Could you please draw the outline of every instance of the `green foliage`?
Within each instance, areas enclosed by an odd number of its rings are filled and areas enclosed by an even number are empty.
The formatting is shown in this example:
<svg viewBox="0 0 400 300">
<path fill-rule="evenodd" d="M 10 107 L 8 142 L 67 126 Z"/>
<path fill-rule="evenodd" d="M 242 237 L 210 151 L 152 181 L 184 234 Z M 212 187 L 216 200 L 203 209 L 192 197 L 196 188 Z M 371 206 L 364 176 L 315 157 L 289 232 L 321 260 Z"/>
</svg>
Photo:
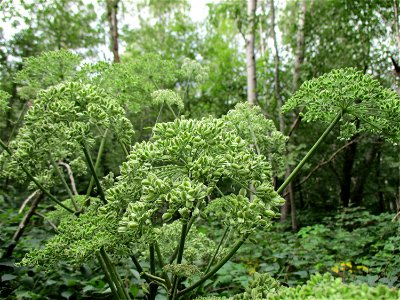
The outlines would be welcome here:
<svg viewBox="0 0 400 300">
<path fill-rule="evenodd" d="M 358 300 L 367 299 L 397 299 L 400 295 L 400 291 L 388 288 L 387 286 L 379 285 L 375 287 L 371 287 L 366 284 L 357 285 L 352 283 L 348 284 L 342 282 L 341 278 L 334 278 L 330 273 L 321 274 L 317 273 L 310 278 L 305 284 L 290 288 L 282 287 L 277 281 L 266 274 L 255 274 L 253 281 L 249 285 L 245 292 L 234 296 L 228 299 L 269 299 L 273 300 L 284 299 L 352 299 Z M 204 297 L 196 299 L 208 300 L 217 299 L 227 299 L 220 297 Z"/>
<path fill-rule="evenodd" d="M 185 58 L 181 67 L 181 75 L 185 80 L 185 81 L 189 82 L 193 81 L 197 83 L 202 83 L 208 79 L 209 68 L 201 65 L 198 61 L 187 58 Z"/>
<path fill-rule="evenodd" d="M 189 278 L 193 276 L 199 276 L 203 275 L 197 266 L 188 264 L 175 264 L 173 265 L 168 265 L 164 266 L 163 270 L 179 277 Z"/>
<path fill-rule="evenodd" d="M 65 197 L 65 190 L 56 189 L 61 177 L 50 162 L 66 161 L 72 168 L 80 192 L 88 183 L 79 176 L 87 171 L 81 146 L 84 141 L 94 150 L 101 140 L 106 144 L 104 156 L 98 154 L 99 174 L 107 172 L 109 162 L 125 159 L 114 150 L 122 144 L 125 153 L 132 140 L 132 121 L 143 142 L 135 144 L 121 169 L 115 181 L 112 173 L 101 181 L 108 202 L 78 194 L 62 202 L 68 208 L 81 208 L 74 216 L 59 208 L 49 213 L 44 200 L 36 210 L 58 225 L 57 233 L 40 250 L 39 241 L 47 239 L 49 233 L 36 231 L 42 226 L 34 215 L 32 230 L 14 253 L 17 259 L 34 246 L 22 263 L 27 265 L 46 266 L 47 275 L 37 269 L 18 267 L 1 274 L 1 291 L 18 298 L 108 298 L 109 289 L 95 267 L 89 275 L 86 269 L 101 248 L 109 253 L 114 264 L 133 298 L 154 297 L 147 294 L 156 281 L 160 288 L 168 285 L 167 276 L 172 275 L 179 293 L 204 276 L 225 258 L 231 245 L 252 233 L 260 244 L 247 243 L 239 254 L 184 298 L 194 298 L 198 294 L 230 296 L 239 292 L 233 299 L 285 298 L 395 298 L 399 293 L 382 287 L 346 285 L 326 275 L 316 275 L 303 287 L 285 289 L 272 276 L 291 285 L 303 283 L 316 272 L 331 272 L 348 282 L 399 286 L 399 227 L 389 214 L 374 216 L 361 210 L 347 210 L 324 220 L 322 224 L 313 224 L 308 220 L 297 234 L 270 229 L 282 200 L 272 185 L 272 176 L 282 176 L 286 139 L 264 115 L 259 108 L 241 104 L 220 119 L 204 118 L 208 113 L 218 117 L 244 98 L 245 77 L 241 36 L 249 28 L 244 2 L 233 1 L 212 5 L 203 42 L 198 39 L 201 33 L 189 19 L 187 1 L 142 1 L 138 6 L 140 28 L 124 29 L 127 53 L 122 55 L 122 64 L 100 63 L 84 65 L 78 72 L 80 57 L 64 50 L 46 53 L 39 57 L 26 59 L 13 84 L 12 73 L 18 66 L 19 59 L 47 49 L 79 48 L 96 45 L 101 30 L 97 28 L 94 6 L 81 0 L 40 0 L 21 3 L 27 14 L 17 12 L 9 17 L 10 24 L 20 31 L 7 42 L 1 42 L 0 59 L 8 67 L 0 71 L 2 87 L 15 97 L 10 102 L 7 95 L 0 92 L 0 111 L 8 105 L 6 127 L 13 125 L 19 113 L 18 97 L 34 101 L 16 138 L 9 143 L 13 156 L 3 151 L 0 163 L 2 174 L 24 179 L 21 164 L 58 197 Z M 367 72 L 384 74 L 380 81 L 388 80 L 387 62 L 377 67 L 378 61 L 387 60 L 387 52 L 377 52 L 383 40 L 389 32 L 381 25 L 392 18 L 392 5 L 370 1 L 316 0 L 307 6 L 305 37 L 305 55 L 301 77 L 308 78 L 336 67 L 354 66 Z M 305 120 L 329 122 L 342 113 L 341 138 L 347 139 L 358 133 L 366 132 L 384 136 L 391 142 L 399 141 L 399 99 L 394 93 L 382 88 L 375 79 L 352 69 L 337 70 L 306 83 L 288 102 L 286 110 L 301 106 Z M 276 83 L 281 87 L 283 100 L 290 94 L 292 81 L 290 58 L 286 50 L 281 52 L 280 82 L 273 83 L 272 53 L 265 53 L 257 63 L 258 75 L 268 110 L 274 110 L 271 91 Z M 20 185 L 6 180 L 1 187 L 0 194 L 2 223 L 1 241 L 9 241 L 22 216 L 7 213 L 19 205 Z M 325 189 L 328 193 L 313 194 L 330 174 L 326 173 L 301 190 L 301 216 L 313 209 L 333 210 L 326 203 L 337 202 L 335 190 Z M 386 193 L 380 197 L 392 204 L 397 186 L 397 153 L 390 148 L 391 158 L 385 152 L 379 153 L 378 173 L 392 173 L 379 191 L 369 185 L 370 199 L 378 192 Z M 292 13 L 287 19 L 292 29 L 281 32 L 293 49 L 297 48 L 297 1 L 289 1 L 288 6 Z M 162 107 L 176 105 L 184 115 L 196 116 L 197 120 L 179 119 L 169 123 L 160 123 L 176 115 L 172 108 L 166 116 L 149 107 L 152 103 Z M 259 5 L 256 42 L 266 39 L 267 5 Z M 140 274 L 127 258 L 137 256 L 145 272 Z M 304 146 L 315 135 L 307 132 L 297 137 Z M 153 275 L 152 284 L 143 284 L 146 273 Z M 130 3 L 122 3 L 122 11 L 128 12 Z M 257 275 L 249 283 L 250 275 L 257 271 L 266 273 Z M 331 169 L 337 173 L 337 161 L 332 160 Z M 201 63 L 184 57 L 201 58 Z M 276 116 L 276 112 L 267 111 L 265 115 Z M 160 292 L 161 298 L 170 291 Z M 151 130 L 157 115 L 156 127 Z M 76 270 L 81 264 L 82 274 Z"/>
<path fill-rule="evenodd" d="M 238 103 L 243 101 L 246 97 L 246 90 L 243 88 L 246 84 L 245 70 L 243 62 L 245 57 L 241 50 L 241 45 L 237 41 L 237 31 L 235 21 L 230 18 L 226 18 L 223 7 L 228 3 L 209 4 L 209 15 L 206 21 L 206 29 L 207 34 L 204 38 L 200 47 L 200 53 L 203 58 L 203 62 L 209 69 L 208 80 L 201 85 L 201 93 L 197 94 L 191 102 L 195 104 L 190 107 L 191 116 L 200 117 L 206 112 L 215 116 L 221 116 L 231 109 Z M 246 3 L 234 3 L 240 6 Z M 245 10 L 241 11 L 239 8 L 238 12 L 245 12 Z"/>
<path fill-rule="evenodd" d="M 73 49 L 83 49 L 90 52 L 95 46 L 101 43 L 102 31 L 99 26 L 94 4 L 86 4 L 81 0 L 39 0 L 37 1 L 23 1 L 12 6 L 4 19 L 8 22 L 15 28 L 23 27 L 12 38 L 15 43 L 29 51 L 36 50 L 36 53 L 48 50 Z"/>
<path fill-rule="evenodd" d="M 8 100 L 11 96 L 11 95 L 4 91 L 0 90 L 0 111 L 1 113 L 7 110 L 8 108 Z"/>
<path fill-rule="evenodd" d="M 400 297 L 400 291 L 394 290 L 382 285 L 378 285 L 377 287 L 370 287 L 366 284 L 359 285 L 351 284 L 344 284 L 341 279 L 335 278 L 327 272 L 325 275 L 317 274 L 312 276 L 306 284 L 291 288 L 284 288 L 280 290 L 275 294 L 269 295 L 267 299 L 314 299 L 355 299 L 359 300 L 366 299 L 394 299 Z"/>
<path fill-rule="evenodd" d="M 151 1 L 143 0 L 134 2 L 136 7 L 129 8 L 142 16 L 139 19 L 140 26 L 131 28 L 125 25 L 122 30 L 124 39 L 128 46 L 126 52 L 130 57 L 136 57 L 148 53 L 156 53 L 167 59 L 173 59 L 180 64 L 185 57 L 194 58 L 199 41 L 199 34 L 196 23 L 192 21 L 188 14 L 190 6 L 187 0 L 171 1 Z M 143 11 L 148 12 L 143 15 Z"/>
<path fill-rule="evenodd" d="M 400 126 L 400 100 L 398 96 L 395 92 L 381 86 L 381 84 L 370 75 L 365 75 L 361 72 L 357 71 L 353 68 L 347 68 L 332 71 L 319 77 L 303 83 L 299 90 L 287 101 L 283 108 L 286 112 L 297 107 L 305 107 L 306 109 L 302 114 L 304 121 L 318 121 L 329 122 L 333 120 L 338 113 L 348 116 L 343 120 L 345 138 L 349 138 L 357 132 L 368 132 L 379 135 L 382 135 L 388 140 L 395 143 L 399 140 Z M 357 120 L 361 121 L 360 125 L 356 127 Z"/>
<path fill-rule="evenodd" d="M 391 222 L 393 216 L 389 214 L 372 215 L 364 209 L 357 208 L 340 211 L 333 217 L 326 217 L 321 224 L 302 227 L 298 233 L 285 232 L 278 226 L 265 233 L 257 233 L 255 239 L 259 242 L 255 245 L 244 245 L 239 254 L 243 257 L 242 262 L 259 272 L 269 273 L 276 278 L 292 285 L 300 284 L 317 272 L 332 272 L 349 282 L 366 283 L 373 286 L 377 283 L 386 284 L 390 286 L 399 286 L 399 276 L 400 262 L 396 254 L 399 248 L 395 244 L 398 238 L 399 224 Z M 253 251 L 255 247 L 261 251 Z M 248 255 L 252 250 L 255 254 Z"/>
<path fill-rule="evenodd" d="M 162 257 L 167 257 L 172 253 L 173 253 L 178 246 L 182 224 L 181 222 L 174 222 L 169 224 L 165 224 L 161 227 L 154 228 L 151 236 L 146 235 L 141 238 L 137 247 L 138 252 L 142 253 L 143 257 L 148 255 L 148 249 L 147 245 L 152 242 L 156 242 L 161 245 L 160 250 Z M 202 261 L 206 261 L 210 259 L 216 248 L 215 242 L 208 237 L 205 233 L 201 233 L 194 224 L 187 235 L 186 239 L 185 256 L 185 260 L 188 264 L 192 265 L 197 262 Z"/>
</svg>

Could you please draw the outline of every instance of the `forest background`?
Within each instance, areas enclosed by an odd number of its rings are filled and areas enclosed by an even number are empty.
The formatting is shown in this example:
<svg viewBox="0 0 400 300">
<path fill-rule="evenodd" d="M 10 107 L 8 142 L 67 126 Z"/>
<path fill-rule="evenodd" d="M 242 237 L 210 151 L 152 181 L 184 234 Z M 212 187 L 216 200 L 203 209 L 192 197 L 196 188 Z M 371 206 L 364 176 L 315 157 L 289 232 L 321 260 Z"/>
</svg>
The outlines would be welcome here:
<svg viewBox="0 0 400 300">
<path fill-rule="evenodd" d="M 154 123 L 173 121 L 177 112 L 176 108 L 163 111 L 151 101 L 151 94 L 160 88 L 173 90 L 181 97 L 184 107 L 178 112 L 188 118 L 198 119 L 210 115 L 220 118 L 242 101 L 258 105 L 263 115 L 274 122 L 277 129 L 287 136 L 285 163 L 274 173 L 274 183 L 277 188 L 324 131 L 320 124 L 302 121 L 300 110 L 282 115 L 281 108 L 304 82 L 339 68 L 353 67 L 365 74 L 371 75 L 383 85 L 399 93 L 400 62 L 399 3 L 395 0 L 288 0 L 210 1 L 202 12 L 205 18 L 194 18 L 199 3 L 182 0 L 156 1 L 110 1 L 55 0 L 5 1 L 1 1 L 0 89 L 8 93 L 8 109 L 1 113 L 0 138 L 8 143 L 14 139 L 24 122 L 24 116 L 35 101 L 38 91 L 72 79 L 88 65 L 100 68 L 103 61 L 111 61 L 119 66 L 109 73 L 110 79 L 101 84 L 120 97 L 135 132 L 130 144 L 150 139 Z M 285 202 L 271 229 L 257 233 L 255 240 L 246 242 L 237 255 L 204 285 L 207 295 L 230 296 L 245 291 L 254 272 L 268 273 L 285 285 L 294 286 L 304 283 L 316 272 L 329 272 L 347 282 L 366 283 L 370 286 L 384 284 L 391 288 L 400 286 L 399 227 L 397 219 L 400 208 L 400 145 L 387 142 L 377 135 L 368 135 L 361 132 L 345 137 L 346 128 L 337 127 L 284 192 Z M 110 297 L 106 281 L 98 268 L 89 263 L 76 268 L 62 261 L 57 269 L 47 273 L 42 269 L 15 266 L 29 250 L 39 247 L 54 234 L 56 225 L 47 219 L 46 213 L 53 210 L 53 204 L 39 195 L 32 184 L 8 176 L 6 168 L 2 165 L 0 187 L 1 297 L 12 299 L 57 299 L 61 297 L 69 299 Z M 104 143 L 104 158 L 98 170 L 102 177 L 112 173 L 119 176 L 119 166 L 126 158 L 111 135 Z M 130 291 L 134 298 L 143 297 L 142 278 L 132 266 L 125 271 L 133 275 Z M 75 179 L 79 194 L 85 194 L 89 181 L 77 175 Z M 66 191 L 54 189 L 53 193 L 60 197 Z M 188 63 L 193 69 L 193 73 L 184 73 Z M 206 232 L 210 229 L 205 225 L 198 230 Z"/>
</svg>

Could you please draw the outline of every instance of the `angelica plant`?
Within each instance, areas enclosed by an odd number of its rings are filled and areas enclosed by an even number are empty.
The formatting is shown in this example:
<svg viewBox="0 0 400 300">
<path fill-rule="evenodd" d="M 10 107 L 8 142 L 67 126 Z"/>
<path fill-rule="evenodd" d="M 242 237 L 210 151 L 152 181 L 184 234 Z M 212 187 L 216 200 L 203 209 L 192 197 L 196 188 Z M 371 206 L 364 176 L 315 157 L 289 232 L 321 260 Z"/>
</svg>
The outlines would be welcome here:
<svg viewBox="0 0 400 300">
<path fill-rule="evenodd" d="M 349 138 L 358 132 L 366 132 L 372 134 L 378 135 L 389 142 L 396 144 L 400 139 L 400 100 L 397 94 L 393 91 L 383 87 L 379 82 L 370 75 L 366 75 L 359 71 L 353 68 L 347 68 L 330 71 L 331 72 L 319 77 L 303 83 L 299 90 L 287 101 L 282 110 L 286 112 L 297 107 L 304 108 L 301 114 L 305 122 L 315 122 L 328 123 L 328 126 L 321 136 L 280 187 L 277 192 L 281 193 L 298 173 L 305 163 L 315 152 L 319 146 L 336 125 L 341 122 L 342 132 L 342 138 Z M 356 120 L 359 120 L 360 126 L 355 126 Z"/>
<path fill-rule="evenodd" d="M 121 173 L 113 186 L 106 191 L 106 204 L 94 199 L 91 206 L 77 218 L 67 214 L 59 228 L 59 234 L 50 240 L 44 249 L 34 251 L 27 255 L 22 264 L 51 266 L 56 261 L 62 259 L 78 264 L 96 256 L 100 249 L 110 254 L 115 261 L 130 257 L 141 275 L 147 281 L 150 299 L 154 299 L 159 286 L 164 288 L 171 299 L 178 299 L 194 291 L 213 275 L 229 260 L 252 233 L 259 228 L 268 228 L 277 214 L 278 207 L 283 201 L 273 189 L 271 167 L 265 156 L 254 152 L 249 142 L 242 138 L 232 124 L 224 120 L 210 117 L 197 120 L 177 119 L 173 122 L 156 124 L 151 140 L 135 144 L 132 148 L 126 162 L 121 166 Z M 212 217 L 231 232 L 217 243 L 197 231 L 195 223 Z M 143 269 L 141 260 L 149 260 L 150 270 Z M 190 284 L 181 289 L 182 281 L 186 278 L 191 279 Z M 245 110 L 252 110 L 250 106 L 238 107 L 238 115 Z M 230 247 L 222 247 L 232 239 L 238 240 Z M 257 123 L 265 122 L 261 115 L 256 115 Z M 59 250 L 63 244 L 65 250 Z"/>
<path fill-rule="evenodd" d="M 119 261 L 129 259 L 146 282 L 144 289 L 149 299 L 155 299 L 161 287 L 171 300 L 195 296 L 205 282 L 215 274 L 256 230 L 265 230 L 271 225 L 283 200 L 279 195 L 338 123 L 351 124 L 357 117 L 362 123 L 356 130 L 380 134 L 389 141 L 396 142 L 399 137 L 400 102 L 396 94 L 382 87 L 371 77 L 351 69 L 334 71 L 304 84 L 283 108 L 287 110 L 304 105 L 303 116 L 306 121 L 321 121 L 329 124 L 320 138 L 277 191 L 273 187 L 271 178 L 283 168 L 285 137 L 275 129 L 272 122 L 265 119 L 258 108 L 241 104 L 221 118 L 206 117 L 197 120 L 178 117 L 172 122 L 155 124 L 151 138 L 131 146 L 125 162 L 121 165 L 120 174 L 114 181 L 110 176 L 101 184 L 89 151 L 96 139 L 112 131 L 125 150 L 133 132 L 130 122 L 125 118 L 121 100 L 112 98 L 110 93 L 94 85 L 79 83 L 63 83 L 40 93 L 26 117 L 26 122 L 17 137 L 2 154 L 2 159 L 8 162 L 10 174 L 12 166 L 20 177 L 25 174 L 49 196 L 48 187 L 61 182 L 68 192 L 68 186 L 63 182 L 55 162 L 59 160 L 66 160 L 85 171 L 83 161 L 88 166 L 97 187 L 98 198 L 69 195 L 69 200 L 62 202 L 52 215 L 61 219 L 57 235 L 50 239 L 43 249 L 32 250 L 22 261 L 22 265 L 43 265 L 49 268 L 54 267 L 57 261 L 64 260 L 76 265 L 97 258 L 115 299 L 131 299 L 129 294 L 115 266 Z M 245 293 L 244 298 L 254 295 L 265 297 L 265 291 L 278 292 L 280 285 L 267 276 L 259 275 Z M 182 99 L 171 90 L 157 88 L 153 81 L 152 101 L 156 104 L 182 107 Z M 225 232 L 217 242 L 196 229 L 197 223 L 210 219 Z M 260 289 L 261 285 L 272 285 L 267 289 Z M 185 65 L 190 74 L 195 72 Z M 74 212 L 68 215 L 62 209 Z"/>
</svg>

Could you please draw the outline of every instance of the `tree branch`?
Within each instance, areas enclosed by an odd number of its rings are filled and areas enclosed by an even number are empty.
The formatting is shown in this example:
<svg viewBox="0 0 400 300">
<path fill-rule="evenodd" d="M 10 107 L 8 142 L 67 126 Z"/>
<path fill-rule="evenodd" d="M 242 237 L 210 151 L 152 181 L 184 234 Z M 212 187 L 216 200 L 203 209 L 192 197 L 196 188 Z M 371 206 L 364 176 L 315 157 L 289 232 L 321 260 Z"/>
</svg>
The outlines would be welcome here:
<svg viewBox="0 0 400 300">
<path fill-rule="evenodd" d="M 42 194 L 40 191 L 39 193 L 35 193 L 36 196 L 32 202 L 31 206 L 29 210 L 20 222 L 17 229 L 12 238 L 12 241 L 5 251 L 2 257 L 3 258 L 11 257 L 14 249 L 15 249 L 19 240 L 23 234 L 27 225 L 28 224 L 38 205 L 41 199 Z"/>
<path fill-rule="evenodd" d="M 73 195 L 78 195 L 77 189 L 76 188 L 75 181 L 74 179 L 72 170 L 69 164 L 65 163 L 61 161 L 59 161 L 58 164 L 65 167 L 70 180 L 72 192 L 75 194 Z"/>
</svg>

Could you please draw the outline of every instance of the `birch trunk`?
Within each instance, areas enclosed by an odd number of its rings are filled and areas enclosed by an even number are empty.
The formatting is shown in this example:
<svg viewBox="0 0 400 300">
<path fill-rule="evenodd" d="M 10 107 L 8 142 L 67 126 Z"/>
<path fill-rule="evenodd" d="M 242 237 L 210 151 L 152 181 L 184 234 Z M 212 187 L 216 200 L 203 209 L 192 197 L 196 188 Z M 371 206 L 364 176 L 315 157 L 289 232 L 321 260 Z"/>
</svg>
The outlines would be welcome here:
<svg viewBox="0 0 400 300">
<path fill-rule="evenodd" d="M 305 19 L 307 7 L 306 4 L 306 0 L 302 0 L 300 4 L 299 19 L 298 23 L 297 40 L 296 45 L 297 43 L 295 58 L 294 63 L 293 84 L 293 91 L 297 90 L 299 82 L 299 80 L 301 72 L 301 66 L 304 60 L 304 37 Z"/>
<path fill-rule="evenodd" d="M 110 28 L 111 46 L 111 47 L 113 54 L 114 60 L 113 58 L 114 63 L 119 63 L 120 61 L 119 53 L 118 40 L 118 21 L 117 17 L 118 7 L 119 0 L 108 0 L 107 3 L 107 12 L 108 20 Z"/>
<path fill-rule="evenodd" d="M 246 47 L 247 69 L 247 88 L 248 102 L 253 105 L 257 105 L 257 86 L 256 75 L 255 54 L 255 50 L 254 52 L 255 44 L 255 33 L 254 35 L 255 27 L 255 14 L 257 2 L 256 0 L 248 0 L 248 13 L 249 25 L 246 36 Z"/>
</svg>

